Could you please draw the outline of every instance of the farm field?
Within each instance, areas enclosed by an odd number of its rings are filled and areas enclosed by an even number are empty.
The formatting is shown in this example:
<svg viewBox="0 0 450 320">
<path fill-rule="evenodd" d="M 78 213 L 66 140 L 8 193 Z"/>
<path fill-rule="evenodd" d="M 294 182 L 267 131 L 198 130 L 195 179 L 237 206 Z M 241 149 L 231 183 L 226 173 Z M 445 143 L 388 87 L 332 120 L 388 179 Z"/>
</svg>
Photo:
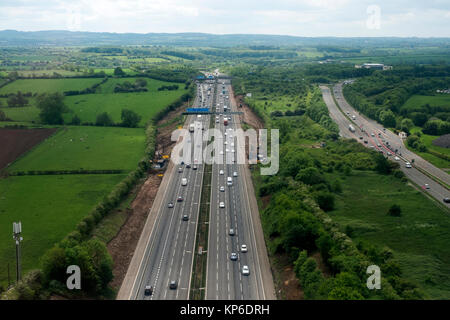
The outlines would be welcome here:
<svg viewBox="0 0 450 320">
<path fill-rule="evenodd" d="M 43 140 L 47 138 L 54 133 L 58 129 L 0 129 L 0 144 L 1 148 L 0 159 L 0 170 L 10 163 L 14 161 L 16 158 L 25 153 L 33 147 L 38 144 Z"/>
<path fill-rule="evenodd" d="M 53 76 L 55 72 L 56 73 L 61 75 L 65 77 L 68 77 L 79 76 L 83 74 L 82 72 L 71 71 L 60 69 L 52 69 L 50 70 L 24 70 L 18 71 L 19 76 L 23 77 L 44 76 Z"/>
<path fill-rule="evenodd" d="M 121 84 L 127 81 L 133 84 L 134 84 L 137 79 L 139 79 L 139 77 L 135 77 L 137 78 L 114 78 L 108 79 L 108 81 L 100 86 L 99 88 L 99 92 L 104 93 L 114 93 L 114 89 L 116 85 L 120 83 Z M 147 78 L 141 78 L 148 82 L 146 87 L 148 88 L 149 92 L 153 92 L 157 91 L 158 88 L 164 85 L 173 85 L 177 83 L 172 83 L 153 79 Z M 183 88 L 185 84 L 176 84 L 180 87 L 178 88 Z"/>
<path fill-rule="evenodd" d="M 0 108 L 1 112 L 2 110 L 8 118 L 14 121 L 23 122 L 31 122 L 35 121 L 35 122 L 39 121 L 39 110 L 36 106 L 32 105 L 24 107 L 4 108 Z"/>
<path fill-rule="evenodd" d="M 450 149 L 437 146 L 431 143 L 440 136 L 435 136 L 423 134 L 421 128 L 415 127 L 410 130 L 412 134 L 413 133 L 421 132 L 420 139 L 427 148 L 434 151 L 445 155 L 450 156 Z M 450 161 L 440 158 L 433 154 L 426 152 L 420 152 L 408 146 L 408 150 L 409 149 L 417 154 L 437 167 L 443 169 L 450 169 Z"/>
<path fill-rule="evenodd" d="M 450 95 L 446 94 L 446 95 L 427 96 L 421 95 L 415 95 L 408 99 L 401 108 L 404 109 L 413 109 L 415 110 L 427 104 L 431 106 L 440 106 L 447 107 L 450 111 Z"/>
<path fill-rule="evenodd" d="M 61 92 L 72 90 L 82 90 L 88 88 L 102 80 L 98 78 L 75 78 L 73 79 L 20 79 L 13 82 L 1 88 L 0 89 L 0 94 L 4 94 L 17 93 L 18 90 L 24 93 L 30 92 L 35 93 L 48 93 Z"/>
<path fill-rule="evenodd" d="M 82 122 L 90 122 L 95 123 L 97 115 L 106 112 L 110 115 L 114 122 L 121 122 L 121 109 L 129 109 L 134 111 L 139 114 L 142 118 L 139 125 L 144 126 L 147 121 L 165 107 L 179 98 L 183 94 L 187 92 L 182 86 L 180 89 L 172 91 L 161 91 L 130 93 L 100 94 L 69 96 L 65 98 L 65 104 L 74 112 L 65 114 L 64 119 L 68 123 L 75 114 L 80 118 Z"/>
<path fill-rule="evenodd" d="M 15 277 L 15 245 L 11 237 L 12 223 L 20 220 L 23 226 L 22 265 L 23 274 L 32 269 L 39 267 L 40 257 L 57 242 L 62 239 L 75 228 L 79 221 L 88 214 L 91 209 L 105 196 L 109 193 L 111 189 L 126 176 L 121 174 L 111 175 L 77 175 L 25 176 L 0 179 L 0 284 L 7 285 L 7 266 L 9 262 L 12 281 Z"/>
<path fill-rule="evenodd" d="M 145 142 L 145 138 L 144 129 L 136 128 L 135 129 L 111 127 L 112 128 L 98 127 L 66 127 L 34 149 L 24 157 L 15 162 L 8 170 L 9 172 L 39 170 L 133 170 L 144 154 Z"/>
<path fill-rule="evenodd" d="M 419 285 L 431 299 L 449 299 L 450 285 L 450 280 L 447 275 L 450 271 L 450 249 L 448 245 L 450 238 L 448 231 L 450 227 L 450 215 L 439 208 L 432 201 L 425 198 L 420 192 L 391 176 L 383 176 L 370 172 L 358 171 L 346 178 L 343 182 L 343 193 L 336 197 L 336 210 L 329 212 L 333 220 L 338 222 L 344 228 L 348 225 L 354 230 L 352 236 L 353 240 L 364 240 L 382 247 L 386 246 L 393 250 L 394 256 L 404 271 L 404 276 Z M 387 211 L 394 202 L 401 207 L 402 217 L 387 216 Z"/>
</svg>

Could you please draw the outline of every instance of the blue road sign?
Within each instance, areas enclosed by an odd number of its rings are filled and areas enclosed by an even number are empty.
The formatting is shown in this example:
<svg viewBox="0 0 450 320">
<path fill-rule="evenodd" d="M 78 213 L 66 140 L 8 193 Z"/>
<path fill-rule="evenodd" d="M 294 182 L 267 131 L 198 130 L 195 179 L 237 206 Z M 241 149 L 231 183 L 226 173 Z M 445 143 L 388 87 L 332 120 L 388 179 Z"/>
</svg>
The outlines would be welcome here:
<svg viewBox="0 0 450 320">
<path fill-rule="evenodd" d="M 209 108 L 187 108 L 187 112 L 197 113 L 200 112 L 209 112 Z"/>
</svg>

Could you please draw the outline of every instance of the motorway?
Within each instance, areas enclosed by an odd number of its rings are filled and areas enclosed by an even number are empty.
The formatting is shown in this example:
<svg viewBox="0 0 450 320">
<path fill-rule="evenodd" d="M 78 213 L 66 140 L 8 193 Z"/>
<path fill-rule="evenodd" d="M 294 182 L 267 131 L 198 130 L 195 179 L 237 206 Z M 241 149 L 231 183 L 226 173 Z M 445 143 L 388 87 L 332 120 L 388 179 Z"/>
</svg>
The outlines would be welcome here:
<svg viewBox="0 0 450 320">
<path fill-rule="evenodd" d="M 325 86 L 320 86 L 324 100 L 329 110 L 330 115 L 339 127 L 341 136 L 345 138 L 354 139 L 365 146 L 377 151 L 394 160 L 395 155 L 399 157 L 400 168 L 411 181 L 420 186 L 423 192 L 437 200 L 441 204 L 449 208 L 450 204 L 442 202 L 444 198 L 450 198 L 450 191 L 417 169 L 416 165 L 433 175 L 436 175 L 442 181 L 449 183 L 449 179 L 448 174 L 437 168 L 432 165 L 405 148 L 401 138 L 388 130 L 384 130 L 383 126 L 372 120 L 365 117 L 359 113 L 347 103 L 342 93 L 342 82 L 333 87 L 335 97 L 339 107 L 335 103 L 331 90 Z M 410 161 L 415 158 L 412 168 L 406 168 L 405 163 Z M 349 127 L 352 124 L 356 132 L 350 132 Z M 353 123 L 348 119 L 354 117 Z M 390 152 L 391 156 L 387 156 Z M 424 186 L 428 185 L 428 189 Z"/>
<path fill-rule="evenodd" d="M 203 154 L 207 142 L 198 126 L 209 129 L 211 116 L 216 129 L 226 132 L 222 115 L 217 123 L 214 115 L 189 115 L 184 126 L 185 130 L 194 124 L 195 130 L 187 134 L 186 141 L 178 139 L 178 145 L 187 145 L 183 155 L 184 165 L 169 163 L 143 230 L 126 275 L 116 299 L 123 300 L 188 300 L 189 294 L 194 254 L 197 254 L 195 246 L 204 169 Z M 237 164 L 231 160 L 236 158 L 238 151 L 245 152 L 245 147 L 231 145 L 238 142 L 228 134 L 226 146 L 223 139 L 215 141 L 218 145 L 228 147 L 220 157 L 224 157 L 224 164 L 213 164 L 212 169 L 209 233 L 208 249 L 202 253 L 207 255 L 207 261 L 205 299 L 216 299 L 233 300 L 250 299 L 259 300 L 276 298 L 273 281 L 256 200 L 249 171 L 245 164 Z M 219 83 L 209 80 L 198 85 L 194 106 L 205 108 L 225 114 L 224 104 L 236 111 L 234 100 L 229 99 L 232 91 L 229 79 Z M 230 122 L 227 128 L 240 128 L 239 117 L 227 113 Z M 242 269 L 244 265 L 249 267 L 250 274 L 243 276 Z M 150 285 L 153 290 L 151 295 L 145 295 L 145 289 Z M 237 261 L 232 261 L 229 256 L 233 252 L 237 254 Z M 173 281 L 177 281 L 177 289 L 171 289 L 169 285 Z M 248 252 L 242 252 L 241 247 L 244 243 L 248 247 Z M 232 177 L 232 186 L 227 185 L 227 177 Z M 229 235 L 230 228 L 234 229 L 235 235 Z M 219 208 L 219 202 L 224 202 L 224 208 Z M 183 179 L 187 179 L 187 186 L 182 185 Z M 224 191 L 219 190 L 220 186 L 224 186 Z M 224 171 L 223 175 L 218 174 L 220 170 Z M 176 201 L 181 196 L 183 201 Z M 188 222 L 183 218 L 188 215 Z M 169 207 L 169 203 L 173 203 L 173 207 Z"/>
<path fill-rule="evenodd" d="M 191 156 L 191 161 L 185 159 L 185 165 L 177 165 L 170 163 L 166 171 L 166 188 L 161 184 L 154 204 L 149 215 L 154 217 L 152 226 L 146 224 L 146 229 L 151 229 L 150 235 L 144 231 L 138 244 L 139 252 L 135 252 L 132 262 L 137 267 L 129 268 L 126 278 L 117 299 L 133 299 L 146 300 L 169 299 L 188 299 L 191 278 L 191 274 L 199 208 L 204 168 L 202 161 L 202 145 L 206 144 L 202 140 L 202 130 L 196 128 L 195 133 L 190 133 L 186 143 L 190 144 Z M 211 104 L 212 98 L 206 94 L 207 84 L 203 84 L 198 87 L 198 91 L 194 105 L 198 107 L 204 105 Z M 200 119 L 193 115 L 187 117 L 185 128 L 188 128 L 191 123 L 201 123 L 203 127 L 209 128 L 209 116 L 203 114 Z M 149 296 L 144 295 L 145 286 L 153 286 L 153 294 Z M 169 289 L 170 281 L 177 281 L 177 290 Z M 183 187 L 181 183 L 183 178 L 187 179 L 187 185 Z M 183 197 L 183 201 L 177 201 L 179 196 Z M 184 215 L 188 216 L 188 221 L 183 220 Z M 173 208 L 169 208 L 168 203 L 173 203 Z M 189 162 L 191 168 L 186 167 Z M 186 158 L 190 156 L 188 151 Z"/>
<path fill-rule="evenodd" d="M 245 147 L 238 145 L 238 141 L 230 130 L 240 128 L 239 117 L 224 111 L 224 106 L 228 106 L 228 111 L 237 111 L 230 98 L 231 92 L 231 86 L 229 80 L 218 81 L 216 93 L 216 112 L 220 113 L 214 120 L 215 126 L 222 134 L 218 138 L 219 156 L 223 158 L 223 164 L 213 164 L 212 173 L 209 234 L 208 246 L 206 299 L 235 300 L 252 300 L 275 299 L 271 274 L 269 280 L 263 279 L 264 267 L 270 269 L 267 261 L 262 262 L 257 247 L 263 245 L 261 256 L 267 256 L 265 245 L 257 242 L 255 234 L 255 226 L 259 225 L 253 221 L 254 217 L 251 213 L 250 197 L 247 188 L 245 173 L 245 164 L 236 164 L 238 151 L 245 152 Z M 248 266 L 250 273 L 245 276 L 242 271 L 244 266 Z M 231 121 L 227 125 L 223 125 L 225 116 Z M 237 260 L 231 260 L 231 253 L 237 254 Z M 229 176 L 232 180 L 232 186 L 226 184 Z M 247 252 L 242 251 L 242 244 L 247 246 Z M 230 235 L 230 229 L 234 229 L 234 235 Z M 223 209 L 219 206 L 221 202 L 225 205 Z M 263 233 L 261 227 L 257 232 Z"/>
</svg>

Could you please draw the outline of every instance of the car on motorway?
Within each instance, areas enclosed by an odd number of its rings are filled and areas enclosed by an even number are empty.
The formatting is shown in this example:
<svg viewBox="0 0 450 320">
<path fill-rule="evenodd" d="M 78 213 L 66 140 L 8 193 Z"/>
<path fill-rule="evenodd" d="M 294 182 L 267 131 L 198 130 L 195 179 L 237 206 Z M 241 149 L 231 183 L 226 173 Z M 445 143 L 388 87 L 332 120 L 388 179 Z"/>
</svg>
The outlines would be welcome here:
<svg viewBox="0 0 450 320">
<path fill-rule="evenodd" d="M 174 206 L 173 202 L 169 202 L 168 204 L 168 208 L 173 208 Z"/>
<path fill-rule="evenodd" d="M 359 139 L 362 140 L 363 140 L 363 136 L 360 136 Z"/>
<path fill-rule="evenodd" d="M 173 280 L 171 281 L 170 282 L 169 287 L 172 291 L 173 290 L 177 289 L 177 281 Z"/>
<path fill-rule="evenodd" d="M 237 172 L 233 172 L 233 176 L 236 177 L 238 176 L 238 173 Z"/>
<path fill-rule="evenodd" d="M 230 258 L 230 260 L 235 261 L 239 258 L 238 257 L 236 253 L 231 253 Z"/>
<path fill-rule="evenodd" d="M 181 186 L 182 185 L 183 186 L 187 186 L 188 183 L 187 178 L 182 178 Z"/>
<path fill-rule="evenodd" d="M 396 161 L 400 161 L 400 158 L 397 156 L 395 156 L 394 159 Z"/>
<path fill-rule="evenodd" d="M 245 275 L 249 275 L 250 271 L 249 272 L 249 267 L 246 265 L 245 264 L 242 268 L 242 274 Z"/>
<path fill-rule="evenodd" d="M 443 201 L 444 202 L 446 203 L 450 203 L 450 198 L 444 198 Z"/>
<path fill-rule="evenodd" d="M 219 192 L 224 192 L 225 191 L 225 187 L 224 186 L 220 186 L 219 190 L 221 191 Z"/>
<path fill-rule="evenodd" d="M 406 162 L 405 167 L 408 168 L 412 168 L 412 165 L 408 162 Z"/>
<path fill-rule="evenodd" d="M 430 189 L 430 188 L 429 184 L 424 184 L 423 188 L 426 189 Z"/>
<path fill-rule="evenodd" d="M 375 134 L 373 133 L 371 133 L 371 137 L 375 137 Z"/>
<path fill-rule="evenodd" d="M 232 177 L 227 177 L 227 184 L 228 186 L 232 186 Z"/>
<path fill-rule="evenodd" d="M 224 153 L 222 149 L 219 153 L 221 155 L 225 154 Z"/>
<path fill-rule="evenodd" d="M 224 202 L 220 202 L 219 204 L 219 208 L 224 208 L 225 207 Z"/>
<path fill-rule="evenodd" d="M 230 236 L 234 236 L 235 234 L 235 232 L 233 228 L 230 228 L 229 233 Z"/>
<path fill-rule="evenodd" d="M 224 171 L 222 170 L 220 170 L 219 173 L 219 175 L 224 175 Z"/>
<path fill-rule="evenodd" d="M 225 151 L 227 152 L 227 153 L 231 151 L 227 148 L 226 149 Z"/>
<path fill-rule="evenodd" d="M 183 215 L 182 221 L 183 220 L 184 221 L 188 221 L 189 220 L 189 216 L 187 215 Z"/>
<path fill-rule="evenodd" d="M 148 285 L 146 287 L 145 285 L 144 294 L 144 295 L 148 296 L 152 295 L 153 291 L 153 287 Z"/>
<path fill-rule="evenodd" d="M 186 166 L 186 168 L 191 168 L 191 167 L 190 163 L 187 163 Z"/>
<path fill-rule="evenodd" d="M 193 167 L 193 170 L 197 170 L 197 166 L 195 164 Z"/>
<path fill-rule="evenodd" d="M 389 152 L 387 152 L 387 156 L 390 156 L 393 155 Z"/>
<path fill-rule="evenodd" d="M 245 253 L 246 252 L 248 251 L 247 246 L 244 244 L 242 244 L 241 247 L 241 252 Z"/>
<path fill-rule="evenodd" d="M 181 167 L 179 167 L 178 172 L 181 173 L 183 172 L 183 168 Z"/>
<path fill-rule="evenodd" d="M 367 144 L 368 144 L 368 140 L 364 140 L 364 143 Z"/>
<path fill-rule="evenodd" d="M 182 202 L 184 200 L 182 196 L 178 196 L 177 201 L 178 202 Z"/>
</svg>

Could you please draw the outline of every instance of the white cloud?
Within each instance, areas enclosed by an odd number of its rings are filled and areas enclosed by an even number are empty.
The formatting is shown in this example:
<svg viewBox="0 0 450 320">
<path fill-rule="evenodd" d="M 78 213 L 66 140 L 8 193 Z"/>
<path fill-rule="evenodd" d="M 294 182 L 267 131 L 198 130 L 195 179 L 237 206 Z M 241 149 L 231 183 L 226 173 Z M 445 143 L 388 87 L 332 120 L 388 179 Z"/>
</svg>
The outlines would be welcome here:
<svg viewBox="0 0 450 320">
<path fill-rule="evenodd" d="M 388 36 L 450 36 L 450 6 L 448 1 L 438 0 L 429 0 L 425 3 L 420 0 L 398 0 L 394 2 L 389 0 L 230 0 L 224 2 L 209 0 L 72 0 L 0 0 L 0 29 L 35 30 L 64 29 L 90 31 L 123 32 L 200 32 L 285 34 L 307 36 L 363 36 L 367 35 Z M 381 29 L 376 31 L 367 29 L 364 24 L 367 19 L 367 7 L 373 4 L 379 5 L 381 9 Z"/>
</svg>

